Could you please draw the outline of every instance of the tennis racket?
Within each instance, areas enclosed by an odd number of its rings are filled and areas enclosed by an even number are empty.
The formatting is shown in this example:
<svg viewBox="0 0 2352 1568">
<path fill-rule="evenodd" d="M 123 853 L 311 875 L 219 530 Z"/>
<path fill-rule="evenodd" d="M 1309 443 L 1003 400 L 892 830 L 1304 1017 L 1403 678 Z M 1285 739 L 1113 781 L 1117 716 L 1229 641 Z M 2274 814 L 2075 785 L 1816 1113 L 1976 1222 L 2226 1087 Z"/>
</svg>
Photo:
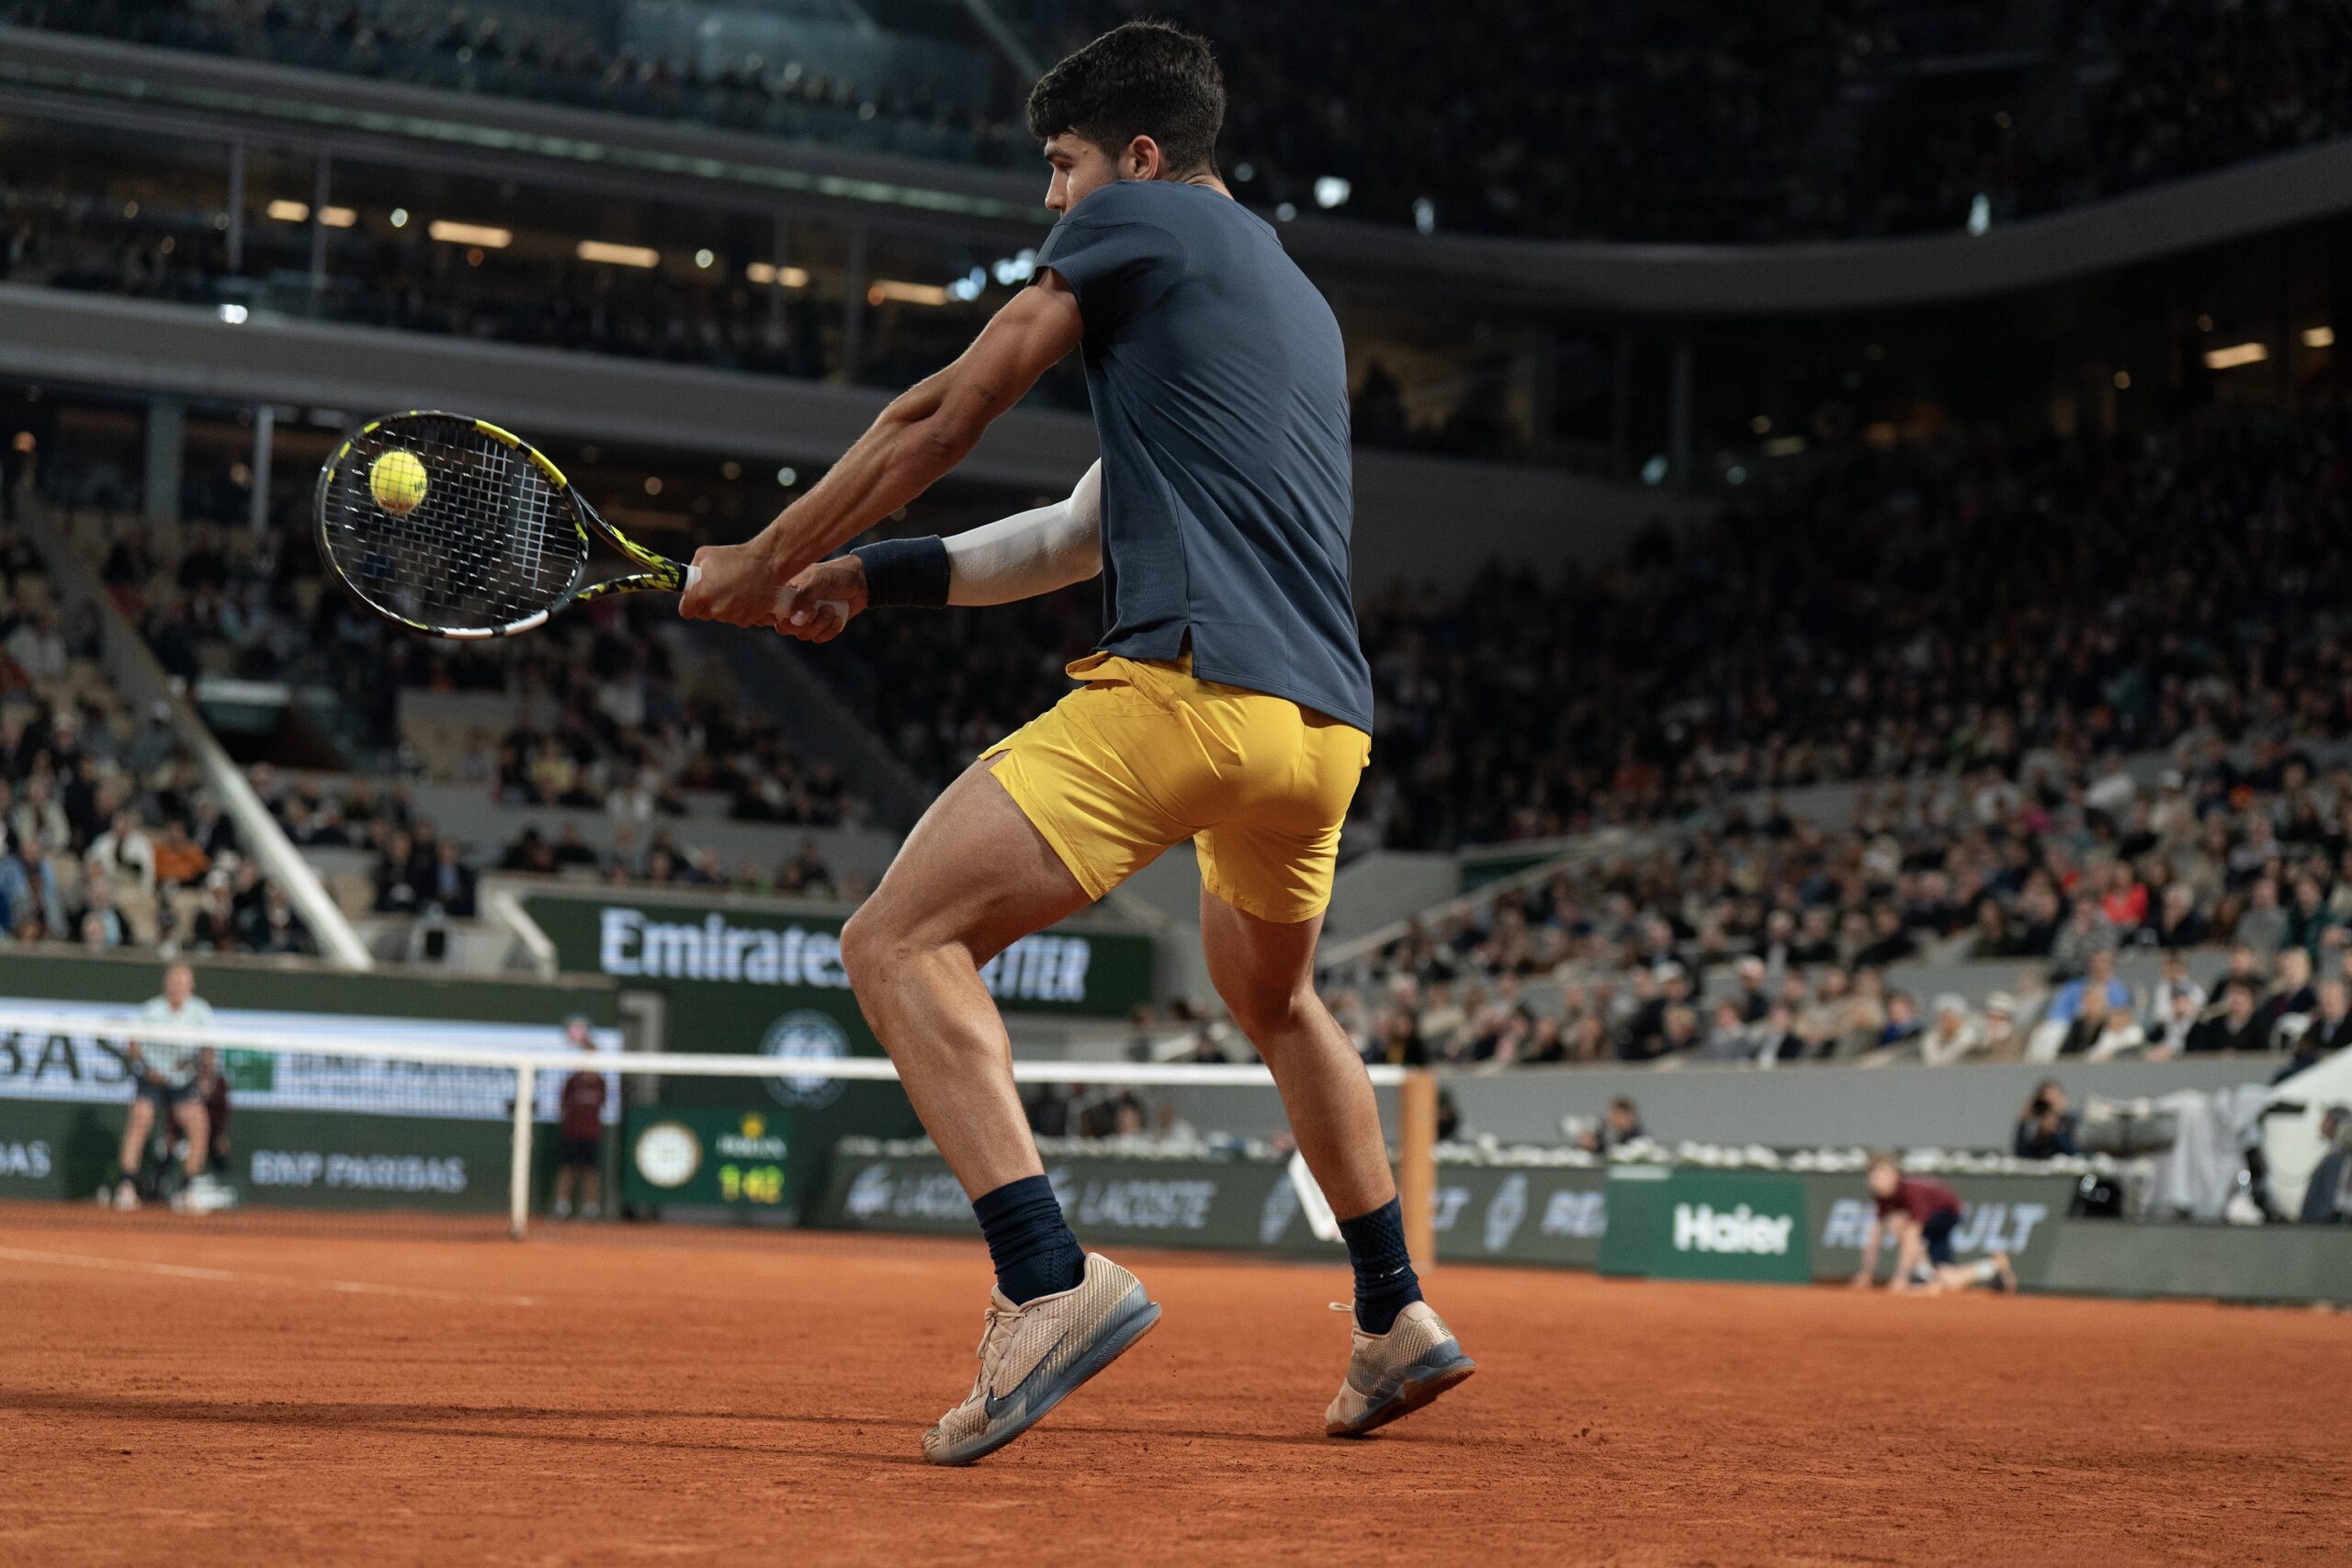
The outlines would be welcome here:
<svg viewBox="0 0 2352 1568">
<path fill-rule="evenodd" d="M 511 433 L 483 421 L 442 412 L 413 411 L 375 419 L 341 444 L 322 468 L 315 500 L 320 553 L 358 602 L 401 626 L 433 637 L 466 640 L 507 637 L 533 629 L 571 604 L 631 592 L 682 592 L 695 580 L 695 569 L 638 544 L 603 519 L 549 458 Z M 639 570 L 589 582 L 592 536 L 609 544 Z"/>
</svg>

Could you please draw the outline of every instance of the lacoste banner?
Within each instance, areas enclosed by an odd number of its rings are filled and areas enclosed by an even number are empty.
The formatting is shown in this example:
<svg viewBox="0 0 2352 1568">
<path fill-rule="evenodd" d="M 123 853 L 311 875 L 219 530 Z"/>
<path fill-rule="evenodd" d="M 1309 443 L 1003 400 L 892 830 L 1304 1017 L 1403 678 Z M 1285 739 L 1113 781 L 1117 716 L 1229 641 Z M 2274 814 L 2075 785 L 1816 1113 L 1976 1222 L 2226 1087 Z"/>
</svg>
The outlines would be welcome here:
<svg viewBox="0 0 2352 1568">
<path fill-rule="evenodd" d="M 1283 1161 L 1048 1157 L 1046 1174 L 1071 1224 L 1090 1245 L 1168 1246 L 1228 1250 L 1276 1250 L 1341 1257 L 1340 1247 L 1313 1238 Z M 835 1149 L 823 1196 L 807 1217 L 826 1227 L 978 1236 L 969 1204 L 955 1178 L 937 1156 L 860 1155 L 854 1146 Z"/>
<path fill-rule="evenodd" d="M 1684 1279 L 1809 1282 L 1812 1279 L 1804 1180 L 1797 1176 L 1621 1165 L 1611 1169 L 1607 1186 L 1608 1224 L 1599 1254 L 1600 1270 L 1609 1274 Z"/>
</svg>

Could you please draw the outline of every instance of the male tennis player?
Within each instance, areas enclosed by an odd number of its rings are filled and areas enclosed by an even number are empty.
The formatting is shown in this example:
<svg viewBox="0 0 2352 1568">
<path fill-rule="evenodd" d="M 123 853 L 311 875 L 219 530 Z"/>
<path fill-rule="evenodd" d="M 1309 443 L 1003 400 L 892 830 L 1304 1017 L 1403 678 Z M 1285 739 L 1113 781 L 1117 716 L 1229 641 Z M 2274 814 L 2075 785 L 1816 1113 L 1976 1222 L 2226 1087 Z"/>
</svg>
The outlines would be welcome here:
<svg viewBox="0 0 2352 1568">
<path fill-rule="evenodd" d="M 1148 1330 L 1160 1314 L 1132 1273 L 1079 1247 L 1044 1176 L 1009 1070 L 1010 1043 L 978 968 L 1019 938 L 1081 910 L 1175 843 L 1193 840 L 1201 867 L 1204 946 L 1216 989 L 1272 1071 L 1299 1145 L 1341 1222 L 1355 1277 L 1353 1351 L 1326 1432 L 1358 1436 L 1427 1403 L 1474 1368 L 1421 1294 L 1407 1251 L 1374 1099 L 1361 1062 L 1312 987 L 1312 958 L 1330 892 L 1341 820 L 1368 756 L 1372 695 L 1349 592 L 1351 485 L 1343 348 L 1334 315 L 1264 222 L 1233 200 L 1213 167 L 1225 90 L 1205 42 L 1164 24 L 1129 23 L 1066 58 L 1036 84 L 1027 113 L 1053 171 L 1046 204 L 1062 217 L 1039 253 L 1036 282 L 1004 305 L 961 357 L 896 400 L 820 482 L 749 544 L 701 548 L 683 614 L 825 640 L 869 605 L 995 604 L 1102 575 L 1108 628 L 1096 651 L 1069 667 L 1080 689 L 983 755 L 924 814 L 876 892 L 842 931 L 842 956 L 861 1004 L 933 1138 L 971 1198 L 997 1271 L 974 1388 L 923 1439 L 933 1461 L 965 1464 L 1009 1442 Z M 1042 372 L 1082 348 L 1102 454 L 1069 500 L 956 536 L 886 543 L 823 559 L 953 468 Z"/>
</svg>

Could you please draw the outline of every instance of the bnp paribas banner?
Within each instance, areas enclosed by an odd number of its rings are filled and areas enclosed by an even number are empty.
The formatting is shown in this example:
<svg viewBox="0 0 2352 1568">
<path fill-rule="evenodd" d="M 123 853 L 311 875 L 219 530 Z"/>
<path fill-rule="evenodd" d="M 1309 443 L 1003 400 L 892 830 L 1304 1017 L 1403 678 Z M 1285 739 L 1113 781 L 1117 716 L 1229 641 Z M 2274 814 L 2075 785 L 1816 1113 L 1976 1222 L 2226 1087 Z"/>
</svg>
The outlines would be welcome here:
<svg viewBox="0 0 2352 1568">
<path fill-rule="evenodd" d="M 522 1022 L 219 1006 L 213 1021 L 225 1039 L 218 1058 L 229 1095 L 229 1182 L 243 1204 L 492 1211 L 504 1203 L 514 1075 L 508 1067 L 401 1061 L 396 1053 L 407 1043 L 508 1056 L 569 1051 L 556 1011 L 568 998 L 541 992 L 544 1021 Z M 128 1057 L 119 1039 L 76 1028 L 73 1020 L 119 1021 L 133 1013 L 130 1004 L 40 996 L 0 996 L 0 1010 L 56 1015 L 60 1027 L 39 1032 L 0 1031 L 0 1198 L 87 1199 L 110 1179 L 132 1087 Z M 346 1056 L 302 1050 L 303 1042 L 323 1035 L 382 1046 L 388 1056 Z M 548 1071 L 536 1077 L 536 1119 L 554 1122 L 565 1075 Z M 619 1031 L 605 1021 L 590 1025 L 596 1047 L 618 1052 Z M 390 994 L 354 985 L 354 999 L 383 999 Z M 607 1120 L 616 1115 L 620 1098 L 608 1078 Z M 207 971 L 220 991 L 239 994 L 220 971 Z M 611 1014 L 609 995 L 595 1010 Z"/>
</svg>

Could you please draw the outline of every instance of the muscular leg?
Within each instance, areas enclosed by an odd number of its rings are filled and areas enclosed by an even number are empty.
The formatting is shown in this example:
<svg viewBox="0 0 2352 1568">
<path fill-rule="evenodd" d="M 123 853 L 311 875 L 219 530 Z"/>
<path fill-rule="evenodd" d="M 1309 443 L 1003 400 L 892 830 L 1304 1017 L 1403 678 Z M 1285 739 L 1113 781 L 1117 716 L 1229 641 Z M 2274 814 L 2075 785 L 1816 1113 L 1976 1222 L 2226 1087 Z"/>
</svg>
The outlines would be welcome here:
<svg viewBox="0 0 2352 1568">
<path fill-rule="evenodd" d="M 978 968 L 1014 942 L 1083 908 L 1090 900 L 1055 852 L 993 776 L 991 761 L 975 763 L 935 801 L 914 829 L 875 892 L 842 930 L 842 956 L 866 1021 L 896 1064 L 921 1120 L 969 1197 L 976 1198 L 1043 1170 L 1012 1077 L 1009 1036 Z"/>
<path fill-rule="evenodd" d="M 1240 1030 L 1251 1040 L 1274 1077 L 1298 1147 L 1339 1217 L 1349 1218 L 1376 1210 L 1396 1196 L 1374 1095 L 1360 1056 L 1313 988 L 1313 959 L 1323 917 L 1290 925 L 1266 921 L 1230 905 L 1204 887 L 1201 903 L 1204 949 L 1213 983 Z"/>
</svg>

